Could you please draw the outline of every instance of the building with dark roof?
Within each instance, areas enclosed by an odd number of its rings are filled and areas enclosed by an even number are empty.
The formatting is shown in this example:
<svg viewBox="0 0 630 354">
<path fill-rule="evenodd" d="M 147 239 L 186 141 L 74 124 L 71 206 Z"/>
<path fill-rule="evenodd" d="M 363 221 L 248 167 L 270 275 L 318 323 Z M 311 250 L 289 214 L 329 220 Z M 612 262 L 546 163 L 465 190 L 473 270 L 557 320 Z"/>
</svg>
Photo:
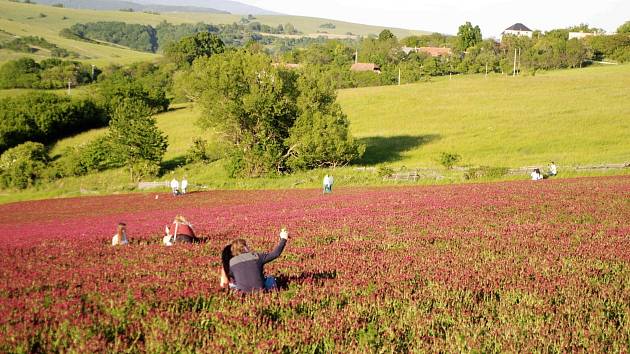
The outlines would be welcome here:
<svg viewBox="0 0 630 354">
<path fill-rule="evenodd" d="M 521 23 L 516 23 L 503 31 L 502 36 L 510 35 L 519 36 L 526 36 L 532 39 L 533 31 L 526 26 Z"/>
</svg>

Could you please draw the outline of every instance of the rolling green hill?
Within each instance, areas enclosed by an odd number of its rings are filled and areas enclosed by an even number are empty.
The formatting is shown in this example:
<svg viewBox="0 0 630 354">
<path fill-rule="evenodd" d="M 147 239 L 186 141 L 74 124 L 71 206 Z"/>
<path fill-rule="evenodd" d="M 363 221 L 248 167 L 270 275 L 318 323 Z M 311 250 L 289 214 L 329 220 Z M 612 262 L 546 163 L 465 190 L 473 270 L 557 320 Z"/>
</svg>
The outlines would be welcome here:
<svg viewBox="0 0 630 354">
<path fill-rule="evenodd" d="M 113 63 L 123 64 L 147 60 L 155 60 L 159 55 L 131 50 L 123 47 L 102 45 L 72 40 L 59 36 L 60 31 L 71 26 L 76 23 L 84 23 L 100 21 L 120 21 L 131 23 L 145 24 L 154 26 L 163 21 L 175 24 L 203 22 L 213 24 L 230 24 L 241 19 L 242 15 L 202 13 L 170 13 L 154 14 L 134 12 L 83 10 L 48 6 L 33 4 L 26 4 L 11 2 L 7 0 L 0 0 L 0 29 L 5 37 L 8 34 L 18 36 L 37 35 L 61 47 L 78 53 L 82 56 L 82 60 L 88 61 L 97 65 L 105 65 Z M 335 25 L 336 29 L 325 29 L 328 33 L 336 35 L 343 35 L 350 33 L 357 35 L 377 34 L 384 28 L 378 27 L 324 19 L 294 16 L 276 15 L 260 15 L 255 18 L 260 23 L 275 26 L 282 24 L 291 23 L 306 35 L 315 33 L 321 29 L 319 26 L 325 23 L 331 23 Z M 41 60 L 41 54 L 29 54 L 17 53 L 4 49 L 0 49 L 0 62 L 24 56 L 30 56 Z M 402 37 L 423 32 L 400 29 L 391 29 L 397 36 Z"/>
<path fill-rule="evenodd" d="M 453 152 L 462 155 L 462 164 L 513 167 L 543 165 L 552 160 L 566 166 L 630 162 L 630 65 L 620 65 L 550 72 L 528 77 L 488 76 L 462 76 L 409 85 L 376 87 L 340 90 L 338 100 L 351 121 L 352 134 L 367 144 L 367 152 L 359 165 L 385 165 L 413 167 L 437 167 L 436 157 L 442 152 Z M 190 107 L 180 105 L 174 110 L 157 116 L 158 125 L 170 138 L 166 159 L 181 158 L 195 136 L 212 137 L 207 133 L 200 132 L 194 124 L 199 113 Z M 63 147 L 84 142 L 98 134 L 105 133 L 104 129 L 98 133 L 88 132 L 59 142 L 52 152 L 59 153 Z"/>
<path fill-rule="evenodd" d="M 620 65 L 549 72 L 530 77 L 482 76 L 465 76 L 446 78 L 418 84 L 343 90 L 339 92 L 339 102 L 350 118 L 353 134 L 368 146 L 364 158 L 351 166 L 337 169 L 333 172 L 339 185 L 385 184 L 376 172 L 376 167 L 385 166 L 395 169 L 425 169 L 426 174 L 418 183 L 451 183 L 464 181 L 461 170 L 447 171 L 437 162 L 440 152 L 453 152 L 462 155 L 461 166 L 483 166 L 517 168 L 532 166 L 546 166 L 552 159 L 559 165 L 562 176 L 578 176 L 594 172 L 575 172 L 575 166 L 610 164 L 628 164 L 630 160 L 630 65 Z M 162 179 L 185 175 L 196 184 L 214 188 L 263 188 L 318 187 L 324 171 L 311 171 L 280 178 L 229 179 L 220 161 L 207 165 L 188 165 L 180 167 L 195 135 L 212 141 L 212 133 L 202 131 L 194 124 L 200 114 L 188 105 L 180 105 L 171 111 L 157 116 L 158 127 L 168 135 L 169 147 L 164 160 L 170 171 Z M 37 198 L 95 192 L 110 193 L 134 188 L 124 170 L 113 170 L 82 177 L 64 179 L 18 195 L 0 195 L 0 202 L 21 199 Z M 106 129 L 98 129 L 60 141 L 51 149 L 51 155 L 61 154 L 65 147 L 81 144 L 106 133 Z M 503 178 L 524 179 L 529 178 L 525 172 Z M 603 173 L 628 174 L 628 168 Z M 356 167 L 374 167 L 366 170 L 357 171 Z"/>
</svg>

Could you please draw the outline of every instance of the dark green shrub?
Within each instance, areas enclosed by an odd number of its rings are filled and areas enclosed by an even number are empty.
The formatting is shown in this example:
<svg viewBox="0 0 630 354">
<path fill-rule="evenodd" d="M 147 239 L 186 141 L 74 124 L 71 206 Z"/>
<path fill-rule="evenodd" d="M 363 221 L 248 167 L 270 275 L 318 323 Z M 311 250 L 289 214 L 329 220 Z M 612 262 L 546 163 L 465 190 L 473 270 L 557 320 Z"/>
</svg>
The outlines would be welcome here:
<svg viewBox="0 0 630 354">
<path fill-rule="evenodd" d="M 509 171 L 509 169 L 505 167 L 497 167 L 481 166 L 479 167 L 472 168 L 465 172 L 464 177 L 465 179 L 469 180 L 481 178 L 499 178 L 505 176 Z"/>
<path fill-rule="evenodd" d="M 215 161 L 221 158 L 220 154 L 216 146 L 211 146 L 206 140 L 196 136 L 193 140 L 193 144 L 187 152 L 186 157 L 186 163 L 193 163 L 197 162 L 208 163 Z"/>
<path fill-rule="evenodd" d="M 385 166 L 379 166 L 377 170 L 377 173 L 379 177 L 388 177 L 393 175 L 394 171 L 391 167 Z"/>
<path fill-rule="evenodd" d="M 440 155 L 439 160 L 438 160 L 440 164 L 448 169 L 450 169 L 461 160 L 461 155 L 455 153 L 451 153 L 443 152 Z"/>
<path fill-rule="evenodd" d="M 79 100 L 74 100 L 68 97 L 44 92 L 31 92 L 22 95 L 0 99 L 0 151 L 17 145 L 27 141 L 34 141 L 46 143 L 89 129 L 105 125 L 107 119 L 103 112 L 94 102 L 85 99 Z"/>
</svg>

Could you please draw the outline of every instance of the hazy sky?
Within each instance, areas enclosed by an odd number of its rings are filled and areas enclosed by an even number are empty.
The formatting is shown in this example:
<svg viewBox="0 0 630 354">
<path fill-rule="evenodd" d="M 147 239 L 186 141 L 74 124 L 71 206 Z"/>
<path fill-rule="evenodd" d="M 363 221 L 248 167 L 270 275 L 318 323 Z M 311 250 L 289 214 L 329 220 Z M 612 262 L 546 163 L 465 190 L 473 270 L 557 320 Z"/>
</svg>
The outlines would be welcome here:
<svg viewBox="0 0 630 354">
<path fill-rule="evenodd" d="M 615 31 L 618 26 L 630 19 L 630 0 L 524 0 L 520 1 L 482 0 L 391 0 L 387 1 L 347 0 L 238 0 L 240 2 L 287 14 L 327 18 L 374 25 L 433 31 L 453 34 L 457 32 L 458 26 L 467 21 L 480 26 L 484 37 L 498 37 L 503 30 L 517 22 L 521 22 L 533 30 L 547 30 L 585 23 L 609 31 Z"/>
</svg>

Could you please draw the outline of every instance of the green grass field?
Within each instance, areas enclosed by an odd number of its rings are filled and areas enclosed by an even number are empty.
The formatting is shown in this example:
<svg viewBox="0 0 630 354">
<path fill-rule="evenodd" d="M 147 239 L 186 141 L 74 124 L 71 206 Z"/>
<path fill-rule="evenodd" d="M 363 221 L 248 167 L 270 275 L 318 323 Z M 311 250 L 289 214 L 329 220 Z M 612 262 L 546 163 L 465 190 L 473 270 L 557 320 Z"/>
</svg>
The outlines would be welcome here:
<svg viewBox="0 0 630 354">
<path fill-rule="evenodd" d="M 575 171 L 575 166 L 630 163 L 630 66 L 622 65 L 548 72 L 531 77 L 469 76 L 436 79 L 431 82 L 407 85 L 340 90 L 338 100 L 349 117 L 353 134 L 368 146 L 365 157 L 352 165 L 332 171 L 339 185 L 373 185 L 393 183 L 383 181 L 376 172 L 380 165 L 395 169 L 427 169 L 418 183 L 434 184 L 464 182 L 462 171 L 442 169 L 437 160 L 441 152 L 452 152 L 462 155 L 461 166 L 484 166 L 516 168 L 534 166 L 544 167 L 552 160 L 557 163 L 563 177 L 590 175 L 627 174 L 629 169 L 602 171 Z M 212 141 L 213 133 L 202 130 L 195 125 L 199 112 L 189 105 L 175 105 L 172 110 L 156 117 L 158 126 L 168 137 L 169 147 L 164 159 L 167 173 L 159 179 L 165 180 L 186 175 L 192 183 L 210 188 L 227 188 L 234 189 L 319 187 L 322 175 L 330 171 L 319 170 L 297 173 L 290 176 L 253 179 L 229 179 L 220 161 L 207 165 L 181 165 L 194 137 L 199 136 Z M 94 192 L 107 193 L 133 190 L 125 170 L 116 170 L 93 175 L 66 179 L 18 194 L 6 193 L 0 196 L 0 202 L 55 196 L 69 196 Z M 60 154 L 65 147 L 79 145 L 107 132 L 105 127 L 59 141 L 51 150 L 51 156 Z M 502 177 L 506 179 L 524 179 L 529 177 L 525 174 Z M 363 171 L 356 167 L 369 167 Z"/>
<path fill-rule="evenodd" d="M 461 155 L 465 164 L 516 167 L 547 164 L 551 159 L 563 165 L 580 165 L 630 162 L 630 65 L 547 72 L 528 77 L 491 76 L 486 79 L 482 76 L 464 76 L 438 79 L 433 82 L 409 85 L 342 90 L 338 97 L 352 124 L 352 133 L 370 143 L 364 162 L 403 165 L 410 167 L 435 165 L 434 159 L 442 152 L 453 152 Z"/>
<path fill-rule="evenodd" d="M 8 33 L 15 36 L 22 36 L 33 35 L 40 36 L 61 47 L 78 53 L 82 56 L 82 60 L 102 66 L 114 63 L 127 64 L 139 61 L 156 60 L 160 55 L 135 51 L 125 48 L 90 43 L 68 39 L 59 36 L 60 29 L 67 28 L 76 23 L 83 23 L 101 21 L 120 21 L 131 23 L 149 24 L 154 26 L 163 21 L 176 24 L 203 22 L 213 24 L 230 24 L 241 19 L 242 15 L 199 13 L 165 13 L 157 15 L 138 12 L 102 11 L 84 10 L 10 2 L 6 0 L 0 0 L 0 30 L 5 31 L 4 36 Z M 296 28 L 306 34 L 314 33 L 320 30 L 319 25 L 326 23 L 332 23 L 336 25 L 336 29 L 327 29 L 328 33 L 344 35 L 348 32 L 359 35 L 377 34 L 385 28 L 324 19 L 294 16 L 258 16 L 256 20 L 261 23 L 276 26 L 280 24 L 292 23 Z M 8 50 L 0 50 L 0 62 L 26 56 L 36 59 L 43 59 L 45 53 L 26 54 L 13 52 Z M 426 32 L 398 29 L 391 29 L 397 36 L 402 37 Z"/>
</svg>

